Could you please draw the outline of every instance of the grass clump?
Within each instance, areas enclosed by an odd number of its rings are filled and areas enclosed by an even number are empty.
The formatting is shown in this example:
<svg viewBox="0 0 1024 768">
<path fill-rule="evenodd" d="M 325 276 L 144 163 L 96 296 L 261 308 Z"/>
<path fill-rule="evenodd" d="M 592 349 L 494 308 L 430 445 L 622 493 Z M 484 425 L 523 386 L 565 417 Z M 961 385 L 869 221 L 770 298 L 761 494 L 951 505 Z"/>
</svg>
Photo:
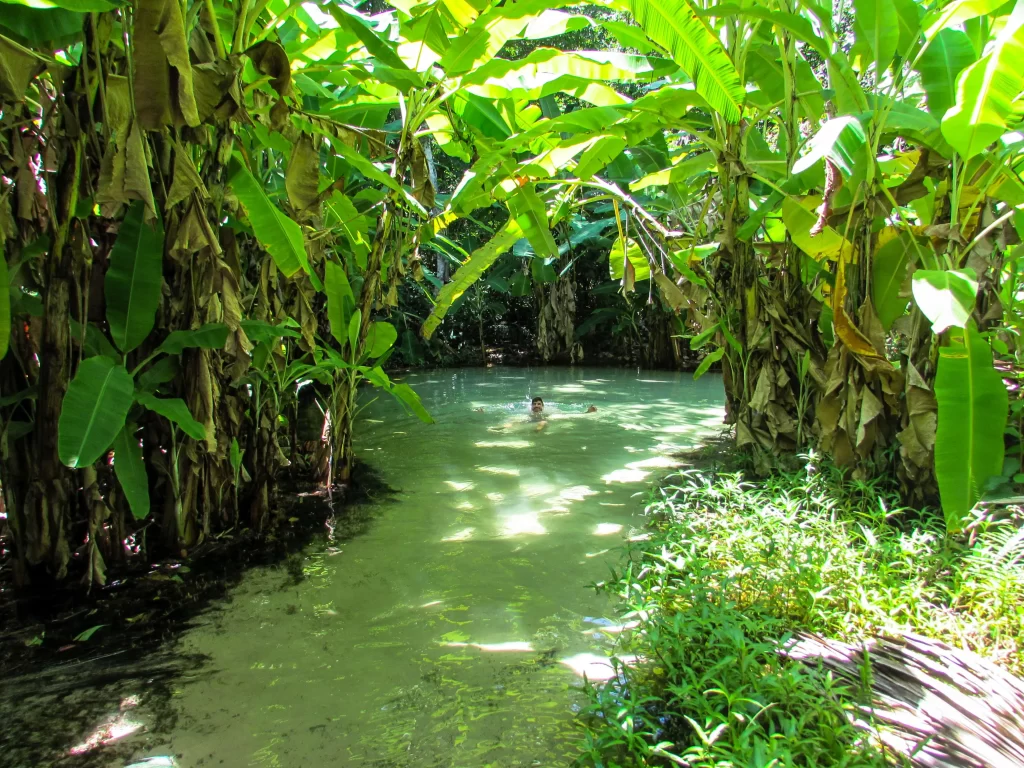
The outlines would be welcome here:
<svg viewBox="0 0 1024 768">
<path fill-rule="evenodd" d="M 690 469 L 655 491 L 647 510 L 654 524 L 647 539 L 631 544 L 627 566 L 602 586 L 622 597 L 627 631 L 621 635 L 620 656 L 635 655 L 637 663 L 615 665 L 620 675 L 602 686 L 590 688 L 593 700 L 586 746 L 588 760 L 599 766 L 646 765 L 732 766 L 883 766 L 886 758 L 853 723 L 869 700 L 870 670 L 864 669 L 860 686 L 843 685 L 821 669 L 786 658 L 778 650 L 800 631 L 853 642 L 877 632 L 909 630 L 975 651 L 1018 673 L 1024 668 L 1024 538 L 1018 520 L 979 524 L 968 542 L 947 538 L 938 515 L 898 507 L 898 495 L 879 482 L 846 482 L 836 470 L 809 462 L 804 470 L 749 483 L 739 474 Z"/>
</svg>

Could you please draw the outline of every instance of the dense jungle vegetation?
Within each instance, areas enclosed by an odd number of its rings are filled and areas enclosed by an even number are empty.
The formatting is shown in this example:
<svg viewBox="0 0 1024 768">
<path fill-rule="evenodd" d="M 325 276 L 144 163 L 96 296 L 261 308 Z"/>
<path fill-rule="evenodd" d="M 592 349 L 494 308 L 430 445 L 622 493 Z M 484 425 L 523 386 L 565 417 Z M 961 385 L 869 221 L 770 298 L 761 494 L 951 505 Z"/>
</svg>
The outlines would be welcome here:
<svg viewBox="0 0 1024 768">
<path fill-rule="evenodd" d="M 10 575 L 17 584 L 105 583 L 108 568 L 140 554 L 182 553 L 230 529 L 272 530 L 285 516 L 275 500 L 282 484 L 303 476 L 332 487 L 351 481 L 357 395 L 366 387 L 380 389 L 427 423 L 432 419 L 399 369 L 516 359 L 721 369 L 734 446 L 751 470 L 711 504 L 698 480 L 685 496 L 690 514 L 660 512 L 691 530 L 681 539 L 731 542 L 720 558 L 740 560 L 762 503 L 745 483 L 811 450 L 834 470 L 842 507 L 865 486 L 884 485 L 888 508 L 863 511 L 877 562 L 901 561 L 907 589 L 964 595 L 964 582 L 946 589 L 950 552 L 986 531 L 994 501 L 1010 498 L 1023 480 L 1021 373 L 1024 272 L 1024 132 L 1024 0 L 835 0 L 829 8 L 811 0 L 608 0 L 585 4 L 541 0 L 340 0 L 2 0 L 0 16 L 0 244 L 0 468 Z M 808 538 L 786 546 L 849 554 L 805 589 L 875 589 L 873 568 L 842 541 L 861 534 L 830 522 L 814 480 L 781 475 L 806 498 L 812 524 L 780 517 L 763 526 Z M 760 574 L 786 586 L 754 613 L 813 631 L 880 627 L 869 606 L 883 604 L 888 615 L 942 600 L 904 593 L 863 600 L 858 610 L 804 603 L 800 573 Z M 1020 593 L 1012 590 L 979 632 L 1020 639 Z M 927 541 L 888 526 L 890 506 L 919 509 Z M 705 548 L 675 568 L 730 569 Z M 708 638 L 733 619 L 703 615 Z M 972 585 L 984 582 L 984 564 L 965 564 Z M 834 733 L 820 754 L 850 743 Z M 914 578 L 929 568 L 943 577 L 927 584 Z M 1019 646 L 1006 665 L 1020 670 Z"/>
<path fill-rule="evenodd" d="M 1024 7 L 976 0 L 939 4 L 857 2 L 824 9 L 812 2 L 701 6 L 684 0 L 642 0 L 556 9 L 557 3 L 425 3 L 375 7 L 316 3 L 21 0 L 4 4 L 2 235 L 9 292 L 2 295 L 3 452 L 0 468 L 19 581 L 76 573 L 102 584 L 106 563 L 141 545 L 183 549 L 239 521 L 260 529 L 273 523 L 272 495 L 286 465 L 308 464 L 324 482 L 345 483 L 351 471 L 354 400 L 361 383 L 385 390 L 428 421 L 415 392 L 384 372 L 390 362 L 422 363 L 447 314 L 470 315 L 448 347 L 486 347 L 497 316 L 508 313 L 545 360 L 578 358 L 581 334 L 610 324 L 634 351 L 654 333 L 705 352 L 697 374 L 720 362 L 737 445 L 766 470 L 776 456 L 813 445 L 856 476 L 894 475 L 909 502 L 941 499 L 948 532 L 961 531 L 985 492 L 1018 476 L 1020 402 L 1009 403 L 1020 354 L 1017 245 L 1024 191 L 1018 175 L 1021 78 L 1012 63 L 1023 42 Z M 312 380 L 322 395 L 323 429 L 297 434 L 299 387 Z M 591 262 L 628 298 L 619 303 Z"/>
</svg>

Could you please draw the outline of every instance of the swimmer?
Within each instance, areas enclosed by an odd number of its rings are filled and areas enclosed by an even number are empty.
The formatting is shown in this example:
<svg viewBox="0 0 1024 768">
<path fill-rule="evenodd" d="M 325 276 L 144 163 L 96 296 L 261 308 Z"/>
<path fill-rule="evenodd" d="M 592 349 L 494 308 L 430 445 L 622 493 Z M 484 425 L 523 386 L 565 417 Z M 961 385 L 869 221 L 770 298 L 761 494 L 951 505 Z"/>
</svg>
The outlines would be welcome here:
<svg viewBox="0 0 1024 768">
<path fill-rule="evenodd" d="M 538 397 L 534 397 L 531 401 L 531 420 L 539 422 L 536 428 L 538 432 L 544 429 L 547 425 L 547 420 L 543 414 L 544 408 L 544 403 L 542 398 Z"/>
<path fill-rule="evenodd" d="M 547 426 L 548 420 L 544 413 L 544 403 L 542 398 L 538 397 L 534 397 L 531 401 L 530 410 L 527 420 L 536 423 L 535 430 L 539 432 Z M 488 430 L 498 432 L 512 428 L 518 424 L 523 424 L 522 419 L 515 419 L 500 426 L 490 427 Z"/>
<path fill-rule="evenodd" d="M 593 413 L 597 412 L 597 410 L 596 406 L 592 405 L 587 409 L 586 413 Z"/>
</svg>

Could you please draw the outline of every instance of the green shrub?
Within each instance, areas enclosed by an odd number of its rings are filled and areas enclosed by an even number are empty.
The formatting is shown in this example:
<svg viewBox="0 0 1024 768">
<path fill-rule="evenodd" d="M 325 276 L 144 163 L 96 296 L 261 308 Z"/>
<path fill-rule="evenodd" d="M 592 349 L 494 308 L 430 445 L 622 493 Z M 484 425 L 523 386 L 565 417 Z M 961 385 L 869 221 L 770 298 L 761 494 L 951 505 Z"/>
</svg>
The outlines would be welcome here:
<svg viewBox="0 0 1024 768">
<path fill-rule="evenodd" d="M 823 671 L 785 658 L 778 651 L 795 632 L 810 632 L 850 641 L 878 631 L 908 629 L 974 650 L 1017 672 L 1024 666 L 1024 535 L 1013 520 L 977 526 L 972 540 L 956 541 L 945 537 L 940 515 L 898 507 L 897 495 L 878 482 L 844 481 L 836 470 L 809 462 L 803 472 L 778 474 L 757 483 L 746 482 L 741 475 L 695 470 L 684 472 L 656 491 L 647 509 L 653 523 L 649 537 L 631 546 L 625 570 L 601 586 L 619 593 L 624 610 L 620 655 L 635 654 L 638 663 L 618 666 L 619 677 L 591 690 L 593 701 L 587 745 L 588 759 L 598 766 L 684 764 L 695 766 L 882 765 L 882 755 L 852 723 L 858 702 L 865 702 L 870 674 L 866 669 L 856 690 L 840 684 Z"/>
</svg>

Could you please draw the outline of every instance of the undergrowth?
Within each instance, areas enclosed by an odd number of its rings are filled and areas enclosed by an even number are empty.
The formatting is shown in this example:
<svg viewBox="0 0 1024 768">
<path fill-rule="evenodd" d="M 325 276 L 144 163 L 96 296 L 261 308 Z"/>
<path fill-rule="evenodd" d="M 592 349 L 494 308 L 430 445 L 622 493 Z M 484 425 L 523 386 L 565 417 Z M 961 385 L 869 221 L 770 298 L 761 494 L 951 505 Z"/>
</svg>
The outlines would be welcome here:
<svg viewBox="0 0 1024 768">
<path fill-rule="evenodd" d="M 1024 531 L 1013 516 L 977 524 L 969 541 L 947 538 L 937 513 L 900 508 L 897 494 L 879 482 L 853 482 L 809 459 L 805 469 L 747 483 L 741 474 L 689 469 L 655 491 L 647 510 L 653 521 L 649 536 L 630 545 L 628 564 L 602 587 L 620 595 L 624 612 L 619 657 L 632 663 L 616 662 L 617 677 L 599 686 L 588 686 L 592 696 L 585 760 L 609 768 L 626 765 L 753 766 L 864 766 L 885 764 L 885 758 L 852 723 L 857 702 L 867 702 L 868 670 L 856 690 L 840 683 L 821 670 L 784 657 L 778 650 L 798 631 L 851 641 L 879 632 L 910 630 L 976 651 L 1019 674 L 1024 668 Z"/>
</svg>

